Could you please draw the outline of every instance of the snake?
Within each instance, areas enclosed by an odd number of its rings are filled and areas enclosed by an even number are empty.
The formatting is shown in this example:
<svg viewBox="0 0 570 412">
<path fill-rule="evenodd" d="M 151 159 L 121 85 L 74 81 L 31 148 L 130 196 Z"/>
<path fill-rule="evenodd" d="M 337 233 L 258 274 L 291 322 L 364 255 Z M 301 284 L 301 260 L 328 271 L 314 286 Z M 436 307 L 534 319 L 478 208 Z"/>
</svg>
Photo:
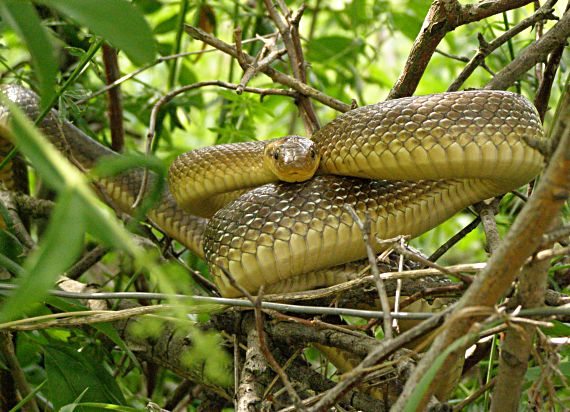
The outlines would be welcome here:
<svg viewBox="0 0 570 412">
<path fill-rule="evenodd" d="M 239 297 L 245 292 L 256 293 L 262 286 L 266 292 L 298 291 L 337 284 L 354 276 L 353 262 L 366 257 L 366 247 L 360 227 L 348 208 L 352 207 L 359 219 L 370 219 L 372 248 L 378 253 L 387 246 L 379 240 L 402 235 L 416 237 L 443 222 L 467 206 L 518 188 L 533 179 L 543 167 L 544 158 L 536 148 L 545 138 L 539 115 L 533 105 L 523 96 L 505 91 L 470 90 L 400 98 L 358 108 L 342 114 L 313 134 L 310 139 L 296 137 L 213 146 L 184 154 L 174 161 L 169 171 L 169 188 L 147 216 L 150 222 L 206 260 L 222 296 Z M 38 126 L 55 146 L 84 169 L 91 169 L 100 158 L 116 154 L 52 112 Z M 134 169 L 117 176 L 98 179 L 97 186 L 117 208 L 130 213 L 142 182 L 143 169 Z M 33 120 L 39 115 L 39 99 L 34 93 L 20 86 L 11 85 L 2 87 L 1 91 Z M 272 160 L 288 160 L 293 166 L 293 173 L 282 182 Z M 0 105 L 0 122 L 9 118 L 9 109 Z M 298 147 L 307 155 L 295 154 Z"/>
</svg>

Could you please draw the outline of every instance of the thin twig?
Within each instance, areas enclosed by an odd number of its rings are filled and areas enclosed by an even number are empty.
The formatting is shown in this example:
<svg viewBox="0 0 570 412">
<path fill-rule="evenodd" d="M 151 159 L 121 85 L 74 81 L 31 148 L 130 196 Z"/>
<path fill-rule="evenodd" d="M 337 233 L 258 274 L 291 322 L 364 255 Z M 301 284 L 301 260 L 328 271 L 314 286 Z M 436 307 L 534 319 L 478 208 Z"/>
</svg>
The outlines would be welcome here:
<svg viewBox="0 0 570 412">
<path fill-rule="evenodd" d="M 304 95 L 312 98 L 332 108 L 341 112 L 346 112 L 351 110 L 351 106 L 331 97 L 316 89 L 306 84 L 271 67 L 266 67 L 261 71 L 270 77 L 275 82 L 287 86 Z M 233 57 L 237 57 L 237 53 L 234 46 L 224 42 L 198 28 L 187 25 L 185 27 L 186 32 L 195 39 L 202 41 Z M 244 57 L 248 63 L 253 62 L 254 58 L 244 52 Z"/>
<path fill-rule="evenodd" d="M 538 22 L 549 19 L 554 19 L 553 11 L 553 7 L 557 0 L 549 0 L 531 16 L 525 19 L 490 42 L 485 41 L 481 34 L 478 35 L 479 43 L 479 47 L 477 53 L 472 57 L 459 75 L 448 88 L 447 91 L 454 91 L 458 90 L 474 71 L 478 66 L 482 64 L 487 56 L 502 45 L 510 40 L 515 36 Z"/>
<path fill-rule="evenodd" d="M 396 292 L 394 298 L 394 311 L 395 313 L 399 312 L 400 297 L 402 285 L 402 279 L 397 279 L 397 283 Z M 398 261 L 398 273 L 403 271 L 404 258 L 404 254 L 400 253 Z M 397 244 L 400 250 L 405 249 L 405 238 L 401 236 L 400 242 Z M 399 332 L 398 322 L 397 319 L 394 319 L 392 325 L 395 330 Z"/>
<path fill-rule="evenodd" d="M 474 230 L 479 224 L 481 220 L 478 215 L 473 221 L 466 226 L 453 236 L 428 257 L 428 261 L 435 262 L 456 244 L 468 234 Z"/>
<path fill-rule="evenodd" d="M 420 255 L 409 250 L 403 246 L 397 244 L 393 247 L 396 251 L 421 264 L 437 270 L 446 275 L 458 278 L 464 283 L 468 285 L 472 283 L 472 278 L 461 274 L 462 273 L 455 273 L 448 271 L 445 267 L 438 264 L 429 260 Z"/>
<path fill-rule="evenodd" d="M 544 21 L 538 21 L 535 26 L 535 40 L 539 40 L 542 36 L 544 32 Z M 539 82 L 539 83 L 543 81 L 543 67 L 542 63 L 537 63 L 535 67 L 535 74 L 536 78 Z M 541 7 L 540 0 L 533 0 L 534 11 L 536 12 Z"/>
<path fill-rule="evenodd" d="M 105 299 L 146 299 L 167 300 L 169 299 L 194 302 L 198 304 L 208 304 L 252 308 L 255 306 L 249 300 L 243 299 L 224 298 L 193 295 L 165 294 L 160 293 L 138 292 L 106 292 L 82 293 L 51 290 L 47 292 L 53 296 L 76 299 L 87 299 L 92 300 Z M 262 302 L 262 309 L 274 310 L 284 312 L 336 316 L 349 316 L 367 318 L 383 318 L 385 314 L 381 311 L 365 310 L 329 307 L 297 305 L 291 304 L 284 304 L 272 302 Z M 418 320 L 424 320 L 433 316 L 433 313 L 411 312 L 399 312 L 399 314 L 391 313 L 391 317 L 398 317 L 399 319 Z M 0 289 L 8 293 L 17 289 L 16 285 L 0 283 Z"/>
<path fill-rule="evenodd" d="M 288 51 L 286 49 L 272 50 L 271 49 L 275 46 L 275 38 L 272 38 L 273 42 L 266 41 L 252 64 L 248 64 L 245 59 L 241 45 L 241 29 L 237 28 L 234 32 L 234 36 L 236 40 L 236 48 L 238 55 L 238 61 L 244 72 L 236 91 L 238 95 L 243 93 L 244 89 L 250 81 L 257 73 L 262 72 L 265 67 L 267 67 L 282 56 Z M 264 55 L 268 50 L 271 50 L 268 55 Z"/>
<path fill-rule="evenodd" d="M 417 301 L 424 298 L 431 296 L 438 296 L 450 294 L 456 294 L 461 291 L 465 290 L 466 286 L 465 284 L 458 283 L 454 283 L 449 285 L 432 288 L 427 288 L 420 291 L 408 297 L 401 302 L 401 307 L 404 308 Z"/>
<path fill-rule="evenodd" d="M 383 280 L 381 279 L 374 250 L 372 246 L 371 233 L 371 225 L 370 220 L 367 215 L 364 222 L 360 219 L 353 208 L 349 205 L 345 205 L 345 210 L 350 214 L 354 221 L 361 231 L 364 243 L 365 243 L 367 254 L 373 277 L 375 281 L 382 309 L 385 314 L 383 325 L 386 339 L 392 339 L 392 319 L 390 315 L 390 305 Z"/>
<path fill-rule="evenodd" d="M 421 29 L 413 44 L 401 74 L 389 93 L 388 99 L 411 96 L 419 83 L 431 58 L 437 47 L 446 34 L 460 26 L 480 20 L 505 11 L 521 7 L 531 2 L 533 0 L 501 0 L 490 2 L 481 2 L 462 5 L 456 0 L 447 0 L 443 1 L 434 1 L 427 13 Z"/>
<path fill-rule="evenodd" d="M 193 280 L 207 293 L 212 296 L 221 296 L 215 284 L 204 276 L 198 271 L 192 268 L 182 259 L 169 251 L 166 255 L 169 259 L 170 258 L 176 259 L 179 264 L 185 269 L 186 273 L 189 273 Z"/>
<path fill-rule="evenodd" d="M 8 368 L 15 382 L 17 388 L 22 398 L 26 398 L 32 392 L 25 377 L 24 372 L 16 355 L 11 333 L 4 331 L 0 331 L 0 351 L 2 354 Z M 34 397 L 31 397 L 26 405 L 27 409 L 33 412 L 40 412 Z"/>
<path fill-rule="evenodd" d="M 539 61 L 545 61 L 550 53 L 562 45 L 566 44 L 567 40 L 570 35 L 570 13 L 568 10 L 560 19 L 540 40 L 536 41 L 520 52 L 514 60 L 498 72 L 490 82 L 485 87 L 485 89 L 504 90 L 510 86 L 530 69 Z"/>
<path fill-rule="evenodd" d="M 109 127 L 111 134 L 111 146 L 113 150 L 119 153 L 123 151 L 124 143 L 123 112 L 121 92 L 120 86 L 108 90 L 107 94 L 108 98 L 108 109 Z M 105 42 L 102 46 L 103 63 L 104 61 L 106 83 L 110 84 L 114 82 L 119 78 L 120 74 L 118 59 L 117 54 L 117 50 Z"/>
<path fill-rule="evenodd" d="M 110 248 L 102 246 L 97 246 L 81 257 L 81 259 L 76 263 L 66 272 L 66 276 L 72 279 L 77 279 L 81 276 L 90 268 L 98 262 L 109 252 Z"/>
<path fill-rule="evenodd" d="M 358 384 L 363 374 L 371 367 L 377 364 L 398 350 L 404 345 L 419 337 L 424 336 L 430 331 L 439 326 L 450 311 L 450 308 L 435 315 L 430 319 L 423 322 L 391 340 L 384 340 L 379 343 L 377 348 L 372 351 L 361 363 L 352 370 L 344 375 L 344 379 L 333 388 L 327 392 L 323 398 L 310 410 L 312 412 L 325 411 L 353 387 Z"/>
<path fill-rule="evenodd" d="M 559 47 L 553 50 L 549 57 L 544 71 L 540 77 L 540 82 L 534 101 L 536 107 L 542 121 L 544 121 L 545 114 L 548 109 L 548 104 L 552 88 L 557 70 L 560 64 L 561 58 L 567 44 L 561 44 Z M 570 9 L 570 4 L 569 2 L 566 8 L 566 12 Z M 537 37 L 538 35 L 538 29 L 542 30 L 542 26 L 537 27 Z M 541 67 L 541 65 L 537 63 L 537 67 Z M 536 38 L 539 40 L 541 36 Z"/>
<path fill-rule="evenodd" d="M 254 302 L 255 322 L 259 340 L 260 347 L 265 358 L 280 378 L 294 404 L 297 408 L 297 410 L 306 411 L 301 399 L 293 387 L 285 371 L 281 367 L 269 349 L 266 340 L 266 335 L 263 326 L 263 313 L 261 307 L 263 292 L 263 286 L 262 286 L 257 297 Z"/>
<path fill-rule="evenodd" d="M 495 213 L 498 207 L 498 200 L 495 198 L 491 204 L 487 204 L 483 202 L 478 203 L 475 208 L 479 213 L 482 223 L 483 227 L 486 237 L 488 249 L 489 253 L 493 253 L 498 247 L 500 243 L 500 238 L 497 227 L 495 219 Z"/>
<path fill-rule="evenodd" d="M 242 30 L 239 26 L 234 29 L 234 37 L 236 52 L 237 55 L 236 58 L 240 66 L 244 71 L 247 69 L 248 65 L 244 56 L 244 54 L 242 44 Z"/>
<path fill-rule="evenodd" d="M 542 246 L 553 242 L 557 242 L 570 236 L 570 223 L 557 229 L 550 231 L 543 236 L 543 241 Z M 563 245 L 566 246 L 568 245 Z"/>
<path fill-rule="evenodd" d="M 263 0 L 270 17 L 278 28 L 286 48 L 294 78 L 300 82 L 306 84 L 307 80 L 306 75 L 305 63 L 298 30 L 298 23 L 305 9 L 303 4 L 293 18 L 290 11 L 284 3 L 280 4 L 280 7 L 284 16 L 282 17 L 277 11 L 273 4 L 272 0 Z M 310 99 L 304 95 L 300 95 L 298 99 L 299 112 L 304 124 L 307 135 L 311 135 L 320 128 L 319 123 L 314 108 Z"/>
<path fill-rule="evenodd" d="M 479 388 L 474 392 L 458 404 L 453 406 L 453 412 L 459 412 L 465 410 L 464 408 L 473 402 L 477 399 L 484 393 L 495 385 L 496 379 L 494 378 Z"/>
<path fill-rule="evenodd" d="M 198 51 L 186 52 L 159 57 L 155 62 L 148 64 L 138 69 L 119 78 L 113 82 L 85 97 L 75 102 L 77 105 L 81 105 L 106 92 L 135 77 L 141 73 L 161 63 L 171 60 L 194 55 L 200 55 L 218 51 L 217 47 L 210 49 L 206 49 Z M 259 41 L 259 38 L 269 38 L 273 37 L 278 33 L 271 33 L 266 35 L 248 39 L 241 42 L 244 44 Z"/>
</svg>

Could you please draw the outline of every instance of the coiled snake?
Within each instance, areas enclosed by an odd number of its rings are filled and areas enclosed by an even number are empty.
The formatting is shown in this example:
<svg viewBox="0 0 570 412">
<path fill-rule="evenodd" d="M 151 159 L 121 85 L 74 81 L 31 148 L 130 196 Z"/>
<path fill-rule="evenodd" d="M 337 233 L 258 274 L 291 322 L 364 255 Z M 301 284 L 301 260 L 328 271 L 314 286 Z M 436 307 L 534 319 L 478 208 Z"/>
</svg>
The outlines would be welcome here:
<svg viewBox="0 0 570 412">
<path fill-rule="evenodd" d="M 344 205 L 349 204 L 363 217 L 366 211 L 372 221 L 373 234 L 381 238 L 388 238 L 403 234 L 414 237 L 436 226 L 463 208 L 478 201 L 512 190 L 529 181 L 541 170 L 543 159 L 541 154 L 528 143 L 544 140 L 540 119 L 532 104 L 519 95 L 500 91 L 464 91 L 398 99 L 359 108 L 341 115 L 311 136 L 314 144 L 306 146 L 321 156 L 316 177 L 301 183 L 264 183 L 277 180 L 259 161 L 268 154 L 275 155 L 275 150 L 266 150 L 267 142 L 218 146 L 206 152 L 220 160 L 196 164 L 187 163 L 196 153 L 180 157 L 171 168 L 171 191 L 184 202 L 194 188 L 206 199 L 210 187 L 237 189 L 242 178 L 246 187 L 264 184 L 246 193 L 215 213 L 209 221 L 184 212 L 167 192 L 147 217 L 168 234 L 207 259 L 222 296 L 239 296 L 240 292 L 232 287 L 221 268 L 230 273 L 240 285 L 252 293 L 263 285 L 268 292 L 303 290 L 338 283 L 350 277 L 350 267 L 344 264 L 366 256 L 362 235 Z M 88 170 L 102 156 L 112 155 L 111 151 L 96 143 L 69 123 L 60 123 L 53 113 L 40 126 L 51 141 Z M 141 182 L 141 170 L 135 170 L 118 177 L 100 181 L 110 199 L 125 211 L 129 211 Z M 33 119 L 38 115 L 38 99 L 32 92 L 17 86 L 7 86 L 1 90 Z M 187 181 L 195 173 L 203 176 L 203 182 Z M 208 206 L 200 204 L 197 210 L 208 215 Z M 7 117 L 7 109 L 0 106 L 0 119 Z"/>
</svg>

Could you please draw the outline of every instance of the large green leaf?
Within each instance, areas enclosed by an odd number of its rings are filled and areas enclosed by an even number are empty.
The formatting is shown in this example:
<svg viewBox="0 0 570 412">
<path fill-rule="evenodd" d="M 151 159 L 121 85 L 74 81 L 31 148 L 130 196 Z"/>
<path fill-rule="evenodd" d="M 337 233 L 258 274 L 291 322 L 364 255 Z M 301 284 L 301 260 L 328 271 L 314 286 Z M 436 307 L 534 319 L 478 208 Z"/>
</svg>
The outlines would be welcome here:
<svg viewBox="0 0 570 412">
<path fill-rule="evenodd" d="M 0 322 L 14 319 L 33 308 L 33 304 L 45 296 L 48 288 L 52 286 L 56 278 L 71 266 L 82 250 L 86 224 L 84 209 L 81 204 L 81 199 L 75 196 L 72 191 L 65 191 L 60 196 L 52 214 L 48 228 L 39 248 L 26 260 L 24 267 L 24 274 L 18 278 L 19 287 L 16 292 L 5 301 L 0 312 Z"/>
<path fill-rule="evenodd" d="M 58 67 L 53 46 L 49 34 L 43 25 L 32 4 L 21 0 L 2 0 L 0 3 L 0 14 L 3 19 L 23 40 L 26 44 L 32 58 L 32 64 L 39 83 L 39 88 L 42 99 L 42 109 L 52 100 L 55 95 L 55 84 Z"/>
<path fill-rule="evenodd" d="M 118 48 L 122 49 L 135 64 L 142 65 L 154 61 L 157 51 L 157 46 L 151 30 L 141 12 L 130 3 L 124 0 L 36 0 L 39 2 L 54 8 L 77 21 L 78 23 L 87 27 L 96 34 L 101 36 Z"/>
<path fill-rule="evenodd" d="M 62 406 L 75 402 L 79 399 L 83 402 L 102 402 L 125 406 L 126 402 L 114 379 L 108 372 L 100 361 L 96 360 L 88 350 L 84 351 L 75 350 L 67 346 L 48 346 L 44 348 L 46 369 L 48 380 L 48 388 L 51 402 L 53 402 L 55 410 L 59 410 Z M 74 410 L 85 411 L 98 409 L 86 407 L 78 407 Z"/>
<path fill-rule="evenodd" d="M 138 360 L 123 340 L 117 331 L 112 325 L 111 323 L 92 323 L 89 325 L 97 331 L 103 334 L 119 347 L 124 353 L 128 355 L 131 360 L 134 364 L 139 365 Z M 46 300 L 47 303 L 63 312 L 69 312 L 90 310 L 89 308 L 80 304 L 75 303 L 71 300 L 69 301 L 61 298 L 50 296 Z"/>
</svg>

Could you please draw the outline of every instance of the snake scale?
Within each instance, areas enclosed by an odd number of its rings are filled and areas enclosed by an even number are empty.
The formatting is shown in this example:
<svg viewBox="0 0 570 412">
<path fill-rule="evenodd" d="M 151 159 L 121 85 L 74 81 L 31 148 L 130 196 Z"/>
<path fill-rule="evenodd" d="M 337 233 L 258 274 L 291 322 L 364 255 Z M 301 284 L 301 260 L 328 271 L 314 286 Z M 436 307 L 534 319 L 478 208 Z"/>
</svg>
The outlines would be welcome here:
<svg viewBox="0 0 570 412">
<path fill-rule="evenodd" d="M 175 238 L 206 259 L 222 295 L 230 297 L 242 295 L 230 285 L 226 271 L 243 287 L 254 294 L 262 285 L 268 293 L 302 290 L 339 283 L 351 277 L 351 262 L 366 257 L 361 231 L 344 206 L 350 204 L 361 218 L 366 214 L 371 218 L 373 235 L 386 239 L 401 234 L 415 237 L 438 225 L 463 208 L 481 200 L 510 191 L 526 183 L 539 173 L 543 164 L 542 155 L 528 143 L 543 141 L 544 133 L 536 110 L 524 97 L 504 91 L 463 91 L 397 99 L 359 108 L 341 115 L 314 134 L 311 139 L 321 158 L 316 177 L 301 183 L 276 182 L 258 163 L 268 142 L 252 142 L 240 145 L 220 145 L 208 151 L 220 161 L 188 164 L 188 155 L 181 156 L 171 168 L 170 189 L 178 199 L 193 187 L 224 186 L 229 182 L 233 190 L 240 175 L 251 177 L 243 186 L 249 187 L 261 184 L 220 209 L 208 220 L 183 211 L 168 191 L 148 215 L 149 219 L 171 237 Z M 41 123 L 41 128 L 54 144 L 83 167 L 89 170 L 99 158 L 114 154 L 67 122 L 60 123 L 53 112 Z M 101 180 L 100 185 L 116 206 L 128 212 L 140 186 L 142 170 L 134 170 L 120 176 Z M 32 92 L 17 86 L 7 86 L 1 90 L 33 119 L 38 115 L 38 99 Z M 188 182 L 189 175 L 202 175 L 202 183 Z M 7 109 L 0 106 L 0 119 L 7 118 Z M 383 246 L 375 244 L 379 252 Z"/>
</svg>

